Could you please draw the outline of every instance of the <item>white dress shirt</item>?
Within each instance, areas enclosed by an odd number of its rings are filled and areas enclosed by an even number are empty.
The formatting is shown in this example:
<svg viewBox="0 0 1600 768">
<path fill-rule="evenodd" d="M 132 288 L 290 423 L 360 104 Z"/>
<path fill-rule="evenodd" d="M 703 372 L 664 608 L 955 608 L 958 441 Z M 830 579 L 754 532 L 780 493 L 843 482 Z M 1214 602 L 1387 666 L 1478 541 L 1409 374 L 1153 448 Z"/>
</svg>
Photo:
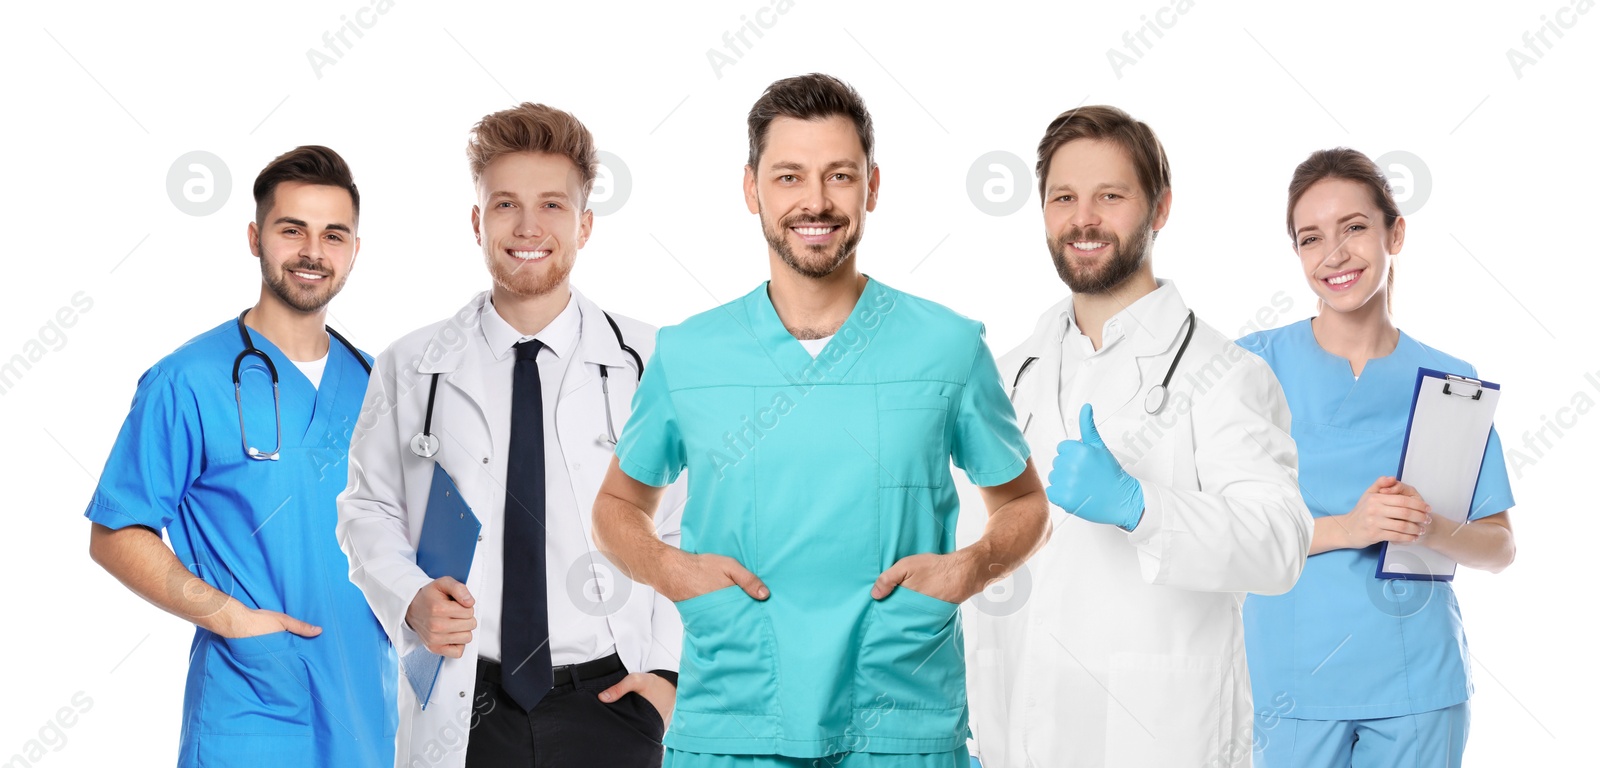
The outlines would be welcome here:
<svg viewBox="0 0 1600 768">
<path fill-rule="evenodd" d="M 566 306 L 546 327 L 530 337 L 520 334 L 486 301 L 481 316 L 482 339 L 494 361 L 481 371 L 487 418 L 491 423 L 510 424 L 516 343 L 536 339 L 543 344 L 537 357 L 541 385 L 546 483 L 545 509 L 548 605 L 552 665 L 558 666 L 579 663 L 603 657 L 614 651 L 616 642 L 605 617 L 580 611 L 568 585 L 571 580 L 583 588 L 591 577 L 587 564 L 593 556 L 583 532 L 583 519 L 566 473 L 566 464 L 555 426 L 555 408 L 563 380 L 578 344 L 582 318 L 577 301 L 569 300 Z M 474 510 L 481 519 L 484 544 L 474 568 L 483 568 L 485 577 L 475 608 L 479 626 L 476 632 L 481 657 L 497 662 L 501 657 L 504 508 Z M 508 445 L 495 445 L 490 468 L 498 482 L 504 486 Z"/>
</svg>

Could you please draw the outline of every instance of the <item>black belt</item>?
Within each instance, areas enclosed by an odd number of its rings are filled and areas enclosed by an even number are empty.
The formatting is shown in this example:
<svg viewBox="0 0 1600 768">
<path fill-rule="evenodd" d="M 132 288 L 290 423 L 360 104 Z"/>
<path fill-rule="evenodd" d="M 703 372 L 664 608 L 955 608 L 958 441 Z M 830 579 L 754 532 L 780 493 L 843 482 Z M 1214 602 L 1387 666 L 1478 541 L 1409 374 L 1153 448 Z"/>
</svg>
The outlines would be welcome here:
<svg viewBox="0 0 1600 768">
<path fill-rule="evenodd" d="M 552 667 L 553 675 L 553 687 L 573 684 L 578 680 L 587 680 L 606 676 L 627 669 L 616 652 L 605 657 L 577 664 L 556 666 Z M 480 657 L 477 661 L 477 680 L 500 686 L 502 672 L 500 663 L 486 660 Z"/>
</svg>

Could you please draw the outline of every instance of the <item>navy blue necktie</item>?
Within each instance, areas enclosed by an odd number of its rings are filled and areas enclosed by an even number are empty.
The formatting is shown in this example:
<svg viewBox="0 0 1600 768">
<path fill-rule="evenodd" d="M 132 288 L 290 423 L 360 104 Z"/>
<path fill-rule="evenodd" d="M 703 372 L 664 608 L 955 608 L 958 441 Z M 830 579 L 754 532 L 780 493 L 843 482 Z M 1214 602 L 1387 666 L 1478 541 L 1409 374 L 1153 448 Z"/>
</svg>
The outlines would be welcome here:
<svg viewBox="0 0 1600 768">
<path fill-rule="evenodd" d="M 515 344 L 516 360 L 514 366 L 510 435 L 507 466 L 503 548 L 503 583 L 501 632 L 503 689 L 526 711 L 531 712 L 552 686 L 552 668 L 549 639 L 547 579 L 546 575 L 545 470 L 542 393 L 536 357 L 543 345 L 536 339 Z"/>
</svg>

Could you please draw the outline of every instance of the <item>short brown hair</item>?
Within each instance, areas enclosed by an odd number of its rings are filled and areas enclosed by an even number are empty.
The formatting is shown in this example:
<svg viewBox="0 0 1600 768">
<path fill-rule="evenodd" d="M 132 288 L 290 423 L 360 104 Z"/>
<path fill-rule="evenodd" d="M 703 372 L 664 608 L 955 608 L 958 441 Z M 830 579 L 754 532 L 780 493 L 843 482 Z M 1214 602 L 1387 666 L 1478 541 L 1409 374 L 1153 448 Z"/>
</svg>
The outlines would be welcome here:
<svg viewBox="0 0 1600 768">
<path fill-rule="evenodd" d="M 522 152 L 555 154 L 568 158 L 580 173 L 582 205 L 585 209 L 597 174 L 599 162 L 592 134 L 580 121 L 568 112 L 541 104 L 524 102 L 516 107 L 485 116 L 473 128 L 466 148 L 472 180 L 476 184 L 485 168 L 502 155 Z"/>
<path fill-rule="evenodd" d="M 1347 180 L 1364 186 L 1383 215 L 1385 230 L 1392 230 L 1401 215 L 1391 187 L 1386 176 L 1373 160 L 1361 152 L 1344 147 L 1315 151 L 1296 168 L 1290 183 L 1286 219 L 1288 233 L 1298 252 L 1299 246 L 1294 224 L 1294 208 L 1310 187 L 1325 179 Z M 1394 273 L 1394 264 L 1391 260 L 1387 277 L 1388 290 L 1386 298 L 1387 306 L 1392 310 Z"/>
<path fill-rule="evenodd" d="M 772 83 L 750 109 L 747 121 L 749 141 L 748 165 L 755 168 L 764 149 L 770 125 L 777 117 L 788 117 L 803 120 L 819 120 L 838 115 L 847 116 L 854 125 L 868 161 L 868 168 L 872 167 L 874 146 L 872 120 L 861 96 L 854 88 L 835 77 L 818 73 L 787 78 Z"/>
<path fill-rule="evenodd" d="M 1136 120 L 1123 110 L 1112 106 L 1097 105 L 1078 108 L 1058 115 L 1049 125 L 1038 146 L 1037 174 L 1042 206 L 1045 201 L 1047 176 L 1051 160 L 1056 151 L 1069 142 L 1078 139 L 1097 139 L 1109 141 L 1121 147 L 1131 159 L 1151 210 L 1171 187 L 1170 167 L 1162 145 L 1152 129 L 1146 123 Z"/>
<path fill-rule="evenodd" d="M 291 182 L 340 187 L 350 194 L 355 215 L 359 220 L 360 198 L 349 167 L 339 154 L 325 146 L 307 145 L 298 147 L 275 158 L 258 175 L 253 186 L 253 194 L 256 205 L 256 220 L 258 227 L 263 225 L 266 216 L 274 204 L 276 188 L 282 183 Z"/>
</svg>

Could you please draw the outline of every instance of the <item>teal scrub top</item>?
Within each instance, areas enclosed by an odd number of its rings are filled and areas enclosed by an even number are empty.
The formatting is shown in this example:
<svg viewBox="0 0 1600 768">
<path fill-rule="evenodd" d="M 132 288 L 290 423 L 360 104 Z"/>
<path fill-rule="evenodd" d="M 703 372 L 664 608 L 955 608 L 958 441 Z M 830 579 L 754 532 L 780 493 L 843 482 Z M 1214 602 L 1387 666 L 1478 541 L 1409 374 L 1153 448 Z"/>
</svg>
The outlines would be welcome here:
<svg viewBox="0 0 1600 768">
<path fill-rule="evenodd" d="M 242 343 L 233 319 L 185 343 L 143 374 L 86 513 L 89 520 L 116 530 L 135 524 L 166 534 L 175 556 L 199 578 L 250 607 L 281 612 L 323 628 L 322 634 L 308 639 L 284 632 L 233 640 L 197 627 L 191 646 L 183 707 L 178 765 L 392 765 L 398 716 L 396 659 L 388 639 L 361 592 L 348 580 L 349 564 L 336 539 L 336 498 L 347 483 L 347 449 L 367 388 L 368 374 L 347 348 L 331 338 L 327 362 L 318 388 L 267 338 L 251 331 L 252 343 L 272 359 L 280 378 L 282 445 L 278 461 L 249 459 L 244 452 L 231 372 Z M 252 355 L 240 366 L 241 400 L 251 447 L 269 452 L 275 440 L 273 393 L 266 366 Z"/>
<path fill-rule="evenodd" d="M 1467 643 L 1457 599 L 1449 582 L 1375 579 L 1379 544 L 1359 550 L 1338 549 L 1309 557 L 1299 581 L 1288 593 L 1276 596 L 1249 595 L 1244 608 L 1247 654 L 1256 709 L 1292 719 L 1347 720 L 1392 717 L 1431 711 L 1467 701 L 1472 691 Z M 1308 320 L 1243 337 L 1238 344 L 1262 357 L 1278 377 L 1292 412 L 1292 433 L 1299 450 L 1299 480 L 1305 502 L 1315 518 L 1349 512 L 1376 478 L 1397 473 L 1419 367 L 1476 377 L 1473 366 L 1416 341 L 1402 331 L 1393 353 L 1368 361 L 1357 379 L 1346 360 L 1320 348 Z M 1492 428 L 1469 517 L 1473 519 L 1509 510 L 1514 504 L 1500 440 Z"/>
<path fill-rule="evenodd" d="M 952 459 L 977 486 L 1001 485 L 1021 475 L 1029 454 L 979 323 L 870 279 L 851 314 L 816 359 L 784 328 L 763 285 L 740 299 L 661 330 L 617 450 L 621 470 L 640 482 L 662 487 L 688 468 L 689 499 L 682 515 L 682 549 L 734 557 L 770 586 L 770 598 L 756 602 L 735 585 L 677 603 L 684 627 L 678 698 L 665 746 L 689 752 L 819 757 L 843 753 L 940 753 L 961 748 L 968 736 L 964 653 L 957 605 L 900 586 L 880 602 L 869 593 L 879 573 L 910 554 L 953 552 L 958 503 L 950 472 Z"/>
</svg>

